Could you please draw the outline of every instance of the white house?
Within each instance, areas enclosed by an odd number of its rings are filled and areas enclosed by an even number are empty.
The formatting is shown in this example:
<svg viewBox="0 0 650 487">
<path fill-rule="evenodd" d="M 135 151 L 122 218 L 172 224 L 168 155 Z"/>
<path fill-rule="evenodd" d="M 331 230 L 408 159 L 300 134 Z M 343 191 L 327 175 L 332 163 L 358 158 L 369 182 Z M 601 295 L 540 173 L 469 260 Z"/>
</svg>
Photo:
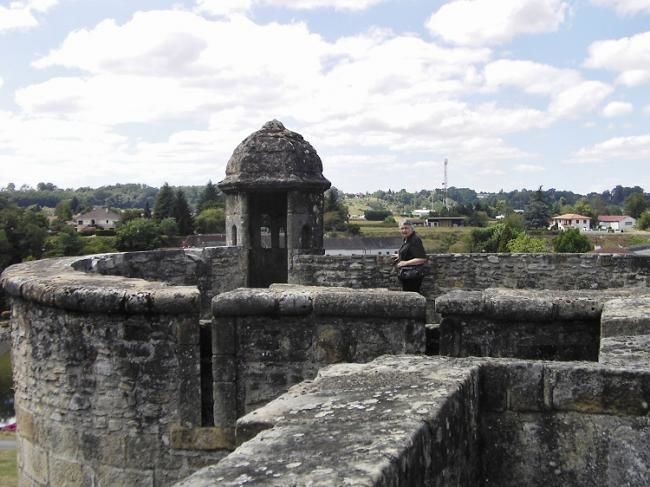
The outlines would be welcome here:
<svg viewBox="0 0 650 487">
<path fill-rule="evenodd" d="M 552 218 L 551 228 L 557 226 L 557 228 L 561 230 L 565 230 L 571 228 L 576 228 L 580 230 L 590 230 L 590 217 L 582 215 L 576 214 L 563 214 Z"/>
<path fill-rule="evenodd" d="M 412 212 L 412 215 L 415 216 L 422 218 L 430 216 L 429 215 L 431 210 L 424 208 L 421 209 L 417 209 Z"/>
<path fill-rule="evenodd" d="M 93 227 L 106 230 L 115 229 L 116 225 L 121 220 L 121 215 L 107 208 L 95 207 L 90 211 L 73 216 L 77 232 L 86 227 Z"/>
<path fill-rule="evenodd" d="M 630 216 L 624 215 L 602 215 L 598 217 L 598 227 L 604 230 L 611 229 L 615 231 L 622 231 L 631 229 L 636 225 L 636 220 Z"/>
</svg>

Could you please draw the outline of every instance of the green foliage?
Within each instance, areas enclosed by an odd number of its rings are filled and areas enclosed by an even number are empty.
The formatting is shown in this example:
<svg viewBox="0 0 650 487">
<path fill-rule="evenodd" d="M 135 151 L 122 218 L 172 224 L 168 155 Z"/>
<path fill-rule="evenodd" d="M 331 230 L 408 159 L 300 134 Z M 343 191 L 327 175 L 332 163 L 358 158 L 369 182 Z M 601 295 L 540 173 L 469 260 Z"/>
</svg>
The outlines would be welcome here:
<svg viewBox="0 0 650 487">
<path fill-rule="evenodd" d="M 219 208 L 224 206 L 224 199 L 223 195 L 215 185 L 209 180 L 206 186 L 199 196 L 197 206 L 197 212 L 200 213 L 204 210 L 211 208 Z"/>
<path fill-rule="evenodd" d="M 71 221 L 73 214 L 71 207 L 71 199 L 64 199 L 59 202 L 56 206 L 55 210 L 55 214 L 59 221 L 64 222 Z"/>
<path fill-rule="evenodd" d="M 196 219 L 196 225 L 198 233 L 204 234 L 217 233 L 223 233 L 225 230 L 225 211 L 221 208 L 214 208 L 208 207 L 200 212 Z"/>
<path fill-rule="evenodd" d="M 348 231 L 348 208 L 343 202 L 343 196 L 337 188 L 332 187 L 324 193 L 324 230 L 329 232 L 334 231 Z"/>
<path fill-rule="evenodd" d="M 152 250 L 160 246 L 161 240 L 161 234 L 159 226 L 154 221 L 145 219 L 137 219 L 131 221 L 117 229 L 116 243 L 117 250 L 124 251 Z"/>
<path fill-rule="evenodd" d="M 549 205 L 548 205 L 545 200 L 541 185 L 531 198 L 530 202 L 526 207 L 524 211 L 525 228 L 545 228 L 549 225 L 550 213 Z"/>
<path fill-rule="evenodd" d="M 548 249 L 544 240 L 533 237 L 524 232 L 523 232 L 518 234 L 515 238 L 506 243 L 506 247 L 509 252 L 516 253 L 539 253 L 548 252 Z"/>
<path fill-rule="evenodd" d="M 555 252 L 564 253 L 582 253 L 591 251 L 593 247 L 589 239 L 578 230 L 572 228 L 561 232 L 557 237 L 553 239 L 553 248 Z"/>
<path fill-rule="evenodd" d="M 194 223 L 191 211 L 183 190 L 177 189 L 174 195 L 173 206 L 173 216 L 176 220 L 178 227 L 178 233 L 181 235 L 186 235 L 193 234 L 194 230 Z"/>
<path fill-rule="evenodd" d="M 365 219 L 369 221 L 384 221 L 387 217 L 392 215 L 391 210 L 365 210 L 364 215 Z"/>
<path fill-rule="evenodd" d="M 519 234 L 518 230 L 504 223 L 500 223 L 487 228 L 476 228 L 471 231 L 469 238 L 469 252 L 509 252 L 507 245 L 509 241 L 515 238 Z"/>
<path fill-rule="evenodd" d="M 159 224 L 160 233 L 166 237 L 170 237 L 178 235 L 179 231 L 177 223 L 175 218 L 168 217 L 162 220 Z"/>
<path fill-rule="evenodd" d="M 48 237 L 45 246 L 45 257 L 75 256 L 83 254 L 84 246 L 83 238 L 76 231 L 73 227 L 65 226 L 61 228 L 58 234 Z"/>
<path fill-rule="evenodd" d="M 347 224 L 347 230 L 348 234 L 352 236 L 356 236 L 360 235 L 360 225 L 354 224 Z"/>
<path fill-rule="evenodd" d="M 168 183 L 164 183 L 157 195 L 154 207 L 154 213 L 153 215 L 156 222 L 159 222 L 166 218 L 174 217 L 174 209 L 175 197 L 174 192 Z"/>
<path fill-rule="evenodd" d="M 625 213 L 635 218 L 639 218 L 642 214 L 649 206 L 643 192 L 634 192 L 627 197 L 624 202 Z"/>
<path fill-rule="evenodd" d="M 115 244 L 115 238 L 111 237 L 103 237 L 95 236 L 93 237 L 83 238 L 84 247 L 83 250 L 83 255 L 104 253 L 108 253 L 117 251 Z"/>
<path fill-rule="evenodd" d="M 130 208 L 122 211 L 121 214 L 120 224 L 124 224 L 130 221 L 135 219 L 142 218 L 144 214 L 142 209 L 138 208 Z"/>
<path fill-rule="evenodd" d="M 639 217 L 636 222 L 636 228 L 642 230 L 646 230 L 650 229 L 650 211 L 646 210 Z"/>
<path fill-rule="evenodd" d="M 388 215 L 383 221 L 384 224 L 391 225 L 396 225 L 396 223 L 397 223 L 395 219 L 392 215 Z"/>
<path fill-rule="evenodd" d="M 484 211 L 475 211 L 470 214 L 467 220 L 467 225 L 477 227 L 486 227 L 488 223 L 489 219 L 488 214 Z"/>
</svg>

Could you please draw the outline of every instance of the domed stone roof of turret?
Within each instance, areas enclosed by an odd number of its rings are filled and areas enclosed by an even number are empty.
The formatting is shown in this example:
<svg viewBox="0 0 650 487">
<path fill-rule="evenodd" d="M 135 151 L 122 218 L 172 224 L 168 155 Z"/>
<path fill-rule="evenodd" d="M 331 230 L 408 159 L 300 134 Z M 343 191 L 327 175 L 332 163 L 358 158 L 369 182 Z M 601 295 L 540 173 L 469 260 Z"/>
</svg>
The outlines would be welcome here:
<svg viewBox="0 0 650 487">
<path fill-rule="evenodd" d="M 244 189 L 311 189 L 326 190 L 331 184 L 322 174 L 322 162 L 315 149 L 300 134 L 286 129 L 280 121 L 274 119 L 264 124 L 262 128 L 249 136 L 240 143 L 234 151 L 226 167 L 226 178 L 217 185 L 225 192 L 232 192 Z"/>
</svg>

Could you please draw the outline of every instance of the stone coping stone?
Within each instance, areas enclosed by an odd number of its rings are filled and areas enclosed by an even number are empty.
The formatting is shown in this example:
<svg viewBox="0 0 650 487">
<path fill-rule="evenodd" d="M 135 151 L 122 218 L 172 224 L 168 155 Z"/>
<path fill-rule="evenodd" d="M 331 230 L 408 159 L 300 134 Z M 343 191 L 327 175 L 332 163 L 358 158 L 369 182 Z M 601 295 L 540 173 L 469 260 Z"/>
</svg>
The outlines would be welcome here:
<svg viewBox="0 0 650 487">
<path fill-rule="evenodd" d="M 426 310 L 426 299 L 418 293 L 395 291 L 384 289 L 360 289 L 273 284 L 268 288 L 241 288 L 218 295 L 212 300 L 212 311 L 215 316 L 280 315 L 307 315 L 312 313 L 316 315 L 327 316 L 408 318 L 424 318 Z"/>
<path fill-rule="evenodd" d="M 622 298 L 640 294 L 648 296 L 650 291 L 635 289 L 577 290 L 562 291 L 556 290 L 536 290 L 493 288 L 489 288 L 482 291 L 466 291 L 460 290 L 452 291 L 435 299 L 435 311 L 443 315 L 480 315 L 500 319 L 523 319 L 529 321 L 540 321 L 559 320 L 564 321 L 586 319 L 599 319 L 605 303 L 611 299 Z"/>
<path fill-rule="evenodd" d="M 627 336 L 619 336 L 602 338 L 600 344 L 599 359 L 599 363 L 608 366 L 621 367 L 637 369 L 650 369 L 650 334 L 645 335 Z"/>
<path fill-rule="evenodd" d="M 641 335 L 646 335 L 650 334 L 650 296 L 645 295 L 626 298 L 619 298 L 608 301 L 604 304 L 601 320 L 601 337 Z"/>
<path fill-rule="evenodd" d="M 176 485 L 180 487 L 262 485 L 287 486 L 386 485 L 386 480 L 403 466 L 399 462 L 413 446 L 414 439 L 422 429 L 445 427 L 435 421 L 452 395 L 467 388 L 472 379 L 477 380 L 479 368 L 471 359 L 459 360 L 432 359 L 410 356 L 384 356 L 368 364 L 339 364 L 321 369 L 317 378 L 295 386 L 278 399 L 239 420 L 238 436 L 247 430 L 252 435 L 264 429 L 251 440 L 244 443 L 217 465 L 204 468 Z"/>
<path fill-rule="evenodd" d="M 0 277 L 0 285 L 9 295 L 48 306 L 74 311 L 135 314 L 144 313 L 171 314 L 197 313 L 200 306 L 200 292 L 195 286 L 173 286 L 162 282 L 116 276 L 87 273 L 75 270 L 80 260 L 87 260 L 89 256 L 47 259 L 18 264 L 8 267 Z"/>
</svg>

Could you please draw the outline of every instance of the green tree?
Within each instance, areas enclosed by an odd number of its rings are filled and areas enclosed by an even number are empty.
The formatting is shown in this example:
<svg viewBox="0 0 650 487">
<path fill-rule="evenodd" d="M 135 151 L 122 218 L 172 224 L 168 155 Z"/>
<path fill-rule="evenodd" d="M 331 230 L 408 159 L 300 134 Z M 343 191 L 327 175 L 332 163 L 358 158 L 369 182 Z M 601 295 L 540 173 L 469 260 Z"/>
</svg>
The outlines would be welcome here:
<svg viewBox="0 0 650 487">
<path fill-rule="evenodd" d="M 122 210 L 121 215 L 120 224 L 124 224 L 130 221 L 144 217 L 143 216 L 143 211 L 138 208 L 130 208 Z"/>
<path fill-rule="evenodd" d="M 624 203 L 625 213 L 635 218 L 639 218 L 642 213 L 648 208 L 648 203 L 643 193 L 641 192 L 636 192 L 631 194 L 625 199 Z"/>
<path fill-rule="evenodd" d="M 174 217 L 175 200 L 175 196 L 174 192 L 168 183 L 164 183 L 156 197 L 154 208 L 154 219 L 158 223 L 165 218 Z"/>
<path fill-rule="evenodd" d="M 204 234 L 217 233 L 223 233 L 225 230 L 225 211 L 221 208 L 206 208 L 197 215 L 196 220 L 196 225 L 198 233 Z"/>
<path fill-rule="evenodd" d="M 519 231 L 511 226 L 503 223 L 500 223 L 487 228 L 474 228 L 471 232 L 469 238 L 469 252 L 508 252 L 507 244 L 519 234 Z"/>
<path fill-rule="evenodd" d="M 197 213 L 200 213 L 204 210 L 210 208 L 218 208 L 223 207 L 223 198 L 221 194 L 216 185 L 215 185 L 209 180 L 205 188 L 199 195 L 197 206 Z"/>
<path fill-rule="evenodd" d="M 543 239 L 532 237 L 523 231 L 513 239 L 508 242 L 506 246 L 508 251 L 514 253 L 539 253 L 548 252 L 548 249 Z"/>
<path fill-rule="evenodd" d="M 58 234 L 48 237 L 45 246 L 45 257 L 74 256 L 83 254 L 84 246 L 83 238 L 79 235 L 73 227 L 65 226 L 61 228 Z"/>
<path fill-rule="evenodd" d="M 178 227 L 178 231 L 180 235 L 189 235 L 194 233 L 194 223 L 191 211 L 184 193 L 180 188 L 175 192 L 174 199 L 174 203 L 173 216 L 176 220 Z"/>
<path fill-rule="evenodd" d="M 116 246 L 119 251 L 128 251 L 151 250 L 159 247 L 161 242 L 161 234 L 158 224 L 151 220 L 141 219 L 136 219 L 129 222 L 116 230 Z"/>
<path fill-rule="evenodd" d="M 544 196 L 541 185 L 537 191 L 533 194 L 529 203 L 524 210 L 524 217 L 526 228 L 545 228 L 548 226 L 550 218 L 550 213 L 549 206 L 546 202 Z"/>
<path fill-rule="evenodd" d="M 572 228 L 561 232 L 558 236 L 553 239 L 553 248 L 555 252 L 564 253 L 580 253 L 592 251 L 593 247 L 588 238 L 577 229 Z"/>
<path fill-rule="evenodd" d="M 160 233 L 166 237 L 170 237 L 178 235 L 179 231 L 177 223 L 175 218 L 168 217 L 162 220 L 159 224 Z"/>
<path fill-rule="evenodd" d="M 118 250 L 115 246 L 115 237 L 106 237 L 92 236 L 94 237 L 83 238 L 84 247 L 83 250 L 83 255 L 115 252 Z"/>
<path fill-rule="evenodd" d="M 62 222 L 66 222 L 72 220 L 73 213 L 71 207 L 71 199 L 62 199 L 56 206 L 55 210 L 55 214 L 58 220 Z"/>
<path fill-rule="evenodd" d="M 646 210 L 641 214 L 637 220 L 636 225 L 637 229 L 642 230 L 646 230 L 650 229 L 650 211 Z"/>
</svg>

